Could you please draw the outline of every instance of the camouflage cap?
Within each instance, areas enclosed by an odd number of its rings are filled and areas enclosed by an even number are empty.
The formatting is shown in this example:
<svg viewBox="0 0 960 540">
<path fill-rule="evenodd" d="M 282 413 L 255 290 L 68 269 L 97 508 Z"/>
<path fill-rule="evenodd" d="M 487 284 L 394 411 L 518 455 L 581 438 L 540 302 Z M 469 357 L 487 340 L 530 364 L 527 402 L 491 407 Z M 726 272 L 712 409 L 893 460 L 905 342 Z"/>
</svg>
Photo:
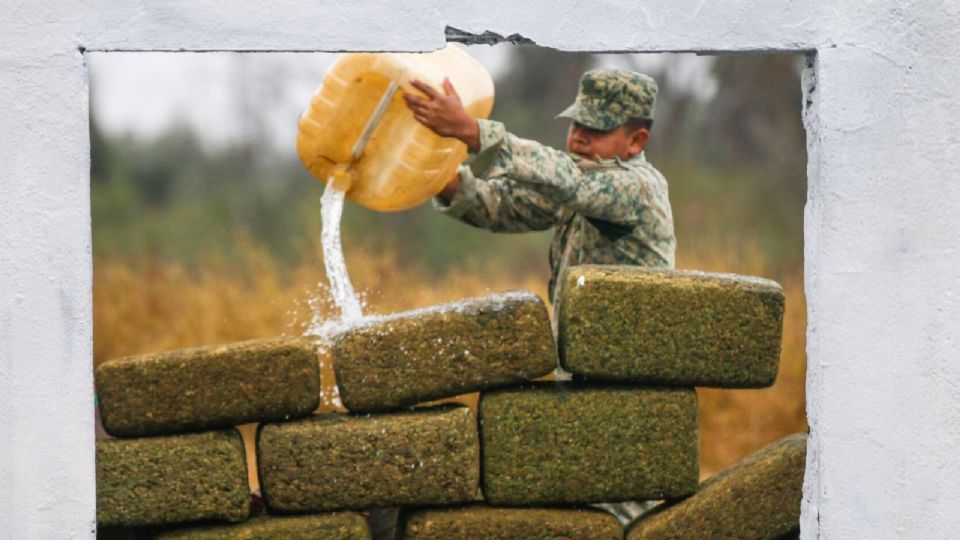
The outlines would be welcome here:
<svg viewBox="0 0 960 540">
<path fill-rule="evenodd" d="M 568 118 L 588 127 L 604 131 L 615 129 L 632 118 L 653 119 L 655 97 L 658 90 L 656 82 L 649 76 L 635 72 L 617 69 L 593 69 L 585 72 L 580 78 L 579 89 L 575 102 L 556 117 Z"/>
</svg>

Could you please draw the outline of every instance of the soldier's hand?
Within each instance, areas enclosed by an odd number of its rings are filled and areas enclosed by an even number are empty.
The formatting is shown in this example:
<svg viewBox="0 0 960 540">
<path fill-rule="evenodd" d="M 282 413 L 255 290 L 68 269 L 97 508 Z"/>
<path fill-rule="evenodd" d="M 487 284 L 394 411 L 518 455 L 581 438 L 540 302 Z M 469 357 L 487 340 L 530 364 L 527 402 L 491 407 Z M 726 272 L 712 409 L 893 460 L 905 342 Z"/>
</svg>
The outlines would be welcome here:
<svg viewBox="0 0 960 540">
<path fill-rule="evenodd" d="M 445 78 L 443 82 L 444 94 L 440 93 L 424 82 L 417 80 L 411 80 L 411 85 L 424 93 L 426 97 L 404 92 L 403 96 L 409 109 L 413 112 L 415 119 L 438 135 L 445 137 L 457 138 L 466 144 L 471 150 L 476 151 L 480 150 L 479 129 L 476 120 L 469 115 L 463 106 L 460 98 L 449 79 Z"/>
</svg>

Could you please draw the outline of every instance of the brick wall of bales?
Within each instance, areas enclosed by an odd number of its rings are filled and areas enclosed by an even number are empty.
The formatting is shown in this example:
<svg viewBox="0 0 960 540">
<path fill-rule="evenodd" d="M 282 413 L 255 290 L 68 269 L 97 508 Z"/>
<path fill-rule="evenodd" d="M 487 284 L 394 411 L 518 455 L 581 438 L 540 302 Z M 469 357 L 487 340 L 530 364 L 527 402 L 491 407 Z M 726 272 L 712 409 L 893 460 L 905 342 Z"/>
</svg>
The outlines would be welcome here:
<svg viewBox="0 0 960 540">
<path fill-rule="evenodd" d="M 700 482 L 696 387 L 757 388 L 772 385 L 777 375 L 784 308 L 783 290 L 773 281 L 742 276 L 580 265 L 565 273 L 554 334 L 545 304 L 534 293 L 512 292 L 369 319 L 341 331 L 330 344 L 338 388 L 347 411 L 319 413 L 320 374 L 315 343 L 305 338 L 280 338 L 173 351 L 106 361 L 95 372 L 102 426 L 113 438 L 97 441 L 97 515 L 102 537 L 355 539 L 370 538 L 448 539 L 453 538 L 540 539 L 779 538 L 797 534 L 806 438 L 800 434 L 780 440 L 726 470 Z M 400 507 L 395 530 L 381 531 L 376 509 Z M 235 425 L 257 424 L 250 460 Z M 434 402 L 478 392 L 480 398 L 467 404 Z"/>
</svg>

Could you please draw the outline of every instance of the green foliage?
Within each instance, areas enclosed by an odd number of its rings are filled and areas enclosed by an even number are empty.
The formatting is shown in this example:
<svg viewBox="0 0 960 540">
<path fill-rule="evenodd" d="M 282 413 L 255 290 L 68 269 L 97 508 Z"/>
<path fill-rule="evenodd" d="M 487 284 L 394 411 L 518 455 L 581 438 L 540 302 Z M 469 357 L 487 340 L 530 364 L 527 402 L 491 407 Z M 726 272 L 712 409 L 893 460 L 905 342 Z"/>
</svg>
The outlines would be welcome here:
<svg viewBox="0 0 960 540">
<path fill-rule="evenodd" d="M 94 248 L 96 255 L 139 256 L 149 254 L 191 263 L 213 251 L 228 257 L 236 257 L 238 239 L 249 238 L 263 245 L 281 261 L 292 262 L 310 237 L 303 225 L 304 201 L 315 186 L 311 185 L 297 163 L 280 160 L 266 153 L 261 157 L 256 148 L 242 146 L 213 151 L 205 149 L 193 133 L 184 128 L 176 128 L 149 142 L 128 137 L 106 138 L 100 135 L 94 122 L 92 141 L 92 193 Z"/>
<path fill-rule="evenodd" d="M 529 45 L 521 45 L 513 49 L 511 68 L 496 84 L 497 95 L 492 117 L 505 123 L 511 132 L 522 137 L 532 139 L 557 148 L 564 148 L 568 121 L 554 117 L 573 102 L 577 92 L 579 79 L 582 73 L 595 65 L 596 55 L 589 53 L 570 53 Z"/>
<path fill-rule="evenodd" d="M 803 221 L 803 199 L 794 198 L 789 191 L 762 167 L 714 167 L 692 163 L 669 163 L 661 168 L 668 180 L 679 253 L 695 251 L 709 253 L 717 251 L 718 247 L 740 256 L 747 256 L 746 250 L 759 248 L 773 278 L 777 279 L 802 265 Z"/>
</svg>

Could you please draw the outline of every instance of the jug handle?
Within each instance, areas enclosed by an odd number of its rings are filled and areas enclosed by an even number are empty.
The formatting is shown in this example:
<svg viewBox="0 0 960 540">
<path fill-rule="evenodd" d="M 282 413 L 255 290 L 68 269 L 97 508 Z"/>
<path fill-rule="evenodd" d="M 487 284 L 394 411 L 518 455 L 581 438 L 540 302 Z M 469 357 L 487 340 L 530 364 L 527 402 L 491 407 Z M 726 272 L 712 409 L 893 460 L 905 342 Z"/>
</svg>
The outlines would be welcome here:
<svg viewBox="0 0 960 540">
<path fill-rule="evenodd" d="M 370 138 L 382 119 L 389 105 L 399 86 L 395 79 L 390 84 L 378 104 L 374 112 L 368 120 L 351 151 L 351 162 L 347 164 L 336 164 L 329 174 L 327 183 L 333 187 L 342 191 L 348 191 L 353 182 L 353 164 L 361 157 Z"/>
<path fill-rule="evenodd" d="M 351 160 L 354 162 L 361 157 L 367 143 L 382 119 L 399 86 L 397 81 L 393 79 L 381 98 L 374 112 L 368 120 L 360 135 L 354 145 L 351 154 Z"/>
</svg>

